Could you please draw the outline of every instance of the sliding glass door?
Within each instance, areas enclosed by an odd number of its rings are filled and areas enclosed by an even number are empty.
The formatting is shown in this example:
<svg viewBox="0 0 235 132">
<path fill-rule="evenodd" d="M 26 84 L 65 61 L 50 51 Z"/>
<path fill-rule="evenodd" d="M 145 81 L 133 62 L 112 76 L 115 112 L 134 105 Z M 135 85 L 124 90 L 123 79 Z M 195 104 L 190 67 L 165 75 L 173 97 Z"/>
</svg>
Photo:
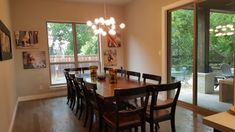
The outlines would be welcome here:
<svg viewBox="0 0 235 132">
<path fill-rule="evenodd" d="M 168 33 L 167 37 L 168 47 L 168 82 L 177 81 L 181 81 L 182 85 L 181 94 L 180 92 L 179 100 L 199 107 L 218 112 L 227 110 L 233 104 L 234 98 L 234 87 L 233 83 L 234 67 L 234 60 L 233 56 L 235 40 L 235 2 L 224 0 L 197 0 L 196 2 L 173 10 L 168 10 L 168 24 L 167 28 Z"/>
</svg>

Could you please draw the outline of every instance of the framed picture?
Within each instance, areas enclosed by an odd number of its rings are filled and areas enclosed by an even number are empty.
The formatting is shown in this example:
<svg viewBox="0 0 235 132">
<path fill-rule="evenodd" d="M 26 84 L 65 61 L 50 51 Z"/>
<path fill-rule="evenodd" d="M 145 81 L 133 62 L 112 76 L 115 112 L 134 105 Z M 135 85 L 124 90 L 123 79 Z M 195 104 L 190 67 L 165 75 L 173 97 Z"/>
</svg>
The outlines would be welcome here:
<svg viewBox="0 0 235 132">
<path fill-rule="evenodd" d="M 10 32 L 6 26 L 4 25 L 2 21 L 0 21 L 0 61 L 7 60 L 12 58 L 12 54 L 11 41 Z"/>
<path fill-rule="evenodd" d="M 15 37 L 16 47 L 19 48 L 38 48 L 38 31 L 15 31 Z"/>
<path fill-rule="evenodd" d="M 117 34 L 113 36 L 109 34 L 107 34 L 107 39 L 108 47 L 112 48 L 113 47 L 121 47 L 121 37 L 120 33 L 117 33 Z"/>
<path fill-rule="evenodd" d="M 105 50 L 104 53 L 104 66 L 117 66 L 117 53 L 116 49 L 108 49 L 110 50 Z"/>
<path fill-rule="evenodd" d="M 23 57 L 23 65 L 24 69 L 33 69 L 46 68 L 46 58 L 45 51 L 26 51 L 22 53 Z"/>
</svg>

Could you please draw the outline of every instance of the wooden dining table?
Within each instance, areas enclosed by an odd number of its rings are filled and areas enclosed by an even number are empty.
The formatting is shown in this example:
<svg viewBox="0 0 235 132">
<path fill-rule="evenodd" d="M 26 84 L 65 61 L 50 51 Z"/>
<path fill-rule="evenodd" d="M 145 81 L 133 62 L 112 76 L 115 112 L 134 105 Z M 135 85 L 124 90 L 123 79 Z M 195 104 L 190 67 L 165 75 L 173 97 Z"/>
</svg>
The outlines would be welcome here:
<svg viewBox="0 0 235 132">
<path fill-rule="evenodd" d="M 107 78 L 104 80 L 91 79 L 88 75 L 88 77 L 83 77 L 84 81 L 88 82 L 89 83 L 96 83 L 97 87 L 97 93 L 102 99 L 107 100 L 113 100 L 114 98 L 114 93 L 115 89 L 127 89 L 139 87 L 148 85 L 146 84 L 137 80 L 128 79 L 124 77 L 117 77 L 117 82 L 115 83 L 110 83 L 110 81 L 109 77 L 105 77 Z"/>
</svg>

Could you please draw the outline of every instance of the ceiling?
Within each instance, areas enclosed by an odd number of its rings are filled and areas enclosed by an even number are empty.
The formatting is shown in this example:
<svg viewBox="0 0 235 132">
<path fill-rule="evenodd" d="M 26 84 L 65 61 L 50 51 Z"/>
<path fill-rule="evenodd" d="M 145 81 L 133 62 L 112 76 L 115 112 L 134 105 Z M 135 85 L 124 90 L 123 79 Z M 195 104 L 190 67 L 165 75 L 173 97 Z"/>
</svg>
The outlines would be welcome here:
<svg viewBox="0 0 235 132">
<path fill-rule="evenodd" d="M 209 8 L 213 10 L 214 8 L 214 10 L 227 11 L 235 12 L 235 0 L 202 0 L 204 1 L 200 3 L 199 6 L 204 7 L 205 7 Z"/>
<path fill-rule="evenodd" d="M 104 3 L 105 1 L 106 4 L 119 5 L 125 5 L 131 2 L 132 1 L 134 0 L 52 0 L 55 1 L 62 1 L 73 2 L 77 2 L 92 3 Z"/>
</svg>

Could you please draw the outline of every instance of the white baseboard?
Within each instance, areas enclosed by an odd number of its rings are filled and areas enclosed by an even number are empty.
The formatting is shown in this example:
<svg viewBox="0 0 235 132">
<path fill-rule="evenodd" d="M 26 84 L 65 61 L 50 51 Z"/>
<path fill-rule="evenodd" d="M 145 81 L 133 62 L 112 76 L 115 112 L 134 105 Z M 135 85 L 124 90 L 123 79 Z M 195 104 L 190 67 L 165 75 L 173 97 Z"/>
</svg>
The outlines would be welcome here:
<svg viewBox="0 0 235 132">
<path fill-rule="evenodd" d="M 19 102 L 26 101 L 35 100 L 49 98 L 63 96 L 67 95 L 67 91 L 57 91 L 55 92 L 48 93 L 44 94 L 34 95 L 19 97 L 18 100 Z"/>
<path fill-rule="evenodd" d="M 11 119 L 10 126 L 8 130 L 8 132 L 12 132 L 14 124 L 17 111 L 18 107 L 18 104 L 19 102 L 17 97 L 16 105 L 15 103 L 13 114 Z"/>
</svg>

